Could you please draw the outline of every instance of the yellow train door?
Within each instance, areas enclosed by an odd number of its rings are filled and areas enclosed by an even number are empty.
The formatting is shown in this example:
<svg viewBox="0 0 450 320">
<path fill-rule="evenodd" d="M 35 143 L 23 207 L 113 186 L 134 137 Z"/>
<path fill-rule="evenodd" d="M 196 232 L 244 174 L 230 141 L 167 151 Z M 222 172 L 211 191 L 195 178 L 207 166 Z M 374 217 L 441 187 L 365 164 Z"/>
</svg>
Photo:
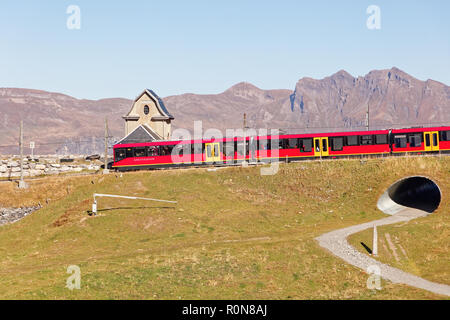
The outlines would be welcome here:
<svg viewBox="0 0 450 320">
<path fill-rule="evenodd" d="M 206 144 L 205 145 L 205 161 L 208 162 L 215 162 L 220 161 L 220 143 L 208 143 Z"/>
<path fill-rule="evenodd" d="M 432 137 L 431 141 L 432 139 L 432 151 L 439 151 L 439 134 L 436 130 L 436 132 L 431 132 Z"/>
<path fill-rule="evenodd" d="M 329 156 L 329 152 L 328 137 L 323 137 L 325 138 L 314 138 L 314 155 L 318 157 L 320 157 Z"/>
<path fill-rule="evenodd" d="M 433 132 L 424 132 L 424 147 L 425 151 L 439 151 L 439 135 L 437 131 Z"/>
</svg>

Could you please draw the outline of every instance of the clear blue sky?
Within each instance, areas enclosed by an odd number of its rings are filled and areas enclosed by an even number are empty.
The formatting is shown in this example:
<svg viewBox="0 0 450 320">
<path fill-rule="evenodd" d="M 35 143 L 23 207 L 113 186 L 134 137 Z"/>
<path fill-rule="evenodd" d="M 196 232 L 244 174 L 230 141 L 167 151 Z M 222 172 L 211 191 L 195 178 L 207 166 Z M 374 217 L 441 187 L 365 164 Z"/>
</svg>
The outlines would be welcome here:
<svg viewBox="0 0 450 320">
<path fill-rule="evenodd" d="M 16 87 L 40 89 L 65 93 L 79 98 L 134 97 L 147 87 L 153 89 L 162 96 L 191 92 L 198 93 L 218 93 L 241 81 L 248 81 L 264 89 L 281 88 L 292 89 L 301 77 L 323 78 L 343 68 L 354 76 L 364 75 L 371 70 L 397 67 L 422 80 L 430 78 L 450 85 L 450 1 L 419 1 L 343 0 L 339 1 L 261 0 L 144 1 L 58 0 L 2 0 L 0 4 L 0 87 Z M 66 28 L 67 7 L 72 4 L 81 8 L 81 30 L 70 30 Z M 381 30 L 370 30 L 366 27 L 367 7 L 373 4 L 381 8 Z"/>
</svg>

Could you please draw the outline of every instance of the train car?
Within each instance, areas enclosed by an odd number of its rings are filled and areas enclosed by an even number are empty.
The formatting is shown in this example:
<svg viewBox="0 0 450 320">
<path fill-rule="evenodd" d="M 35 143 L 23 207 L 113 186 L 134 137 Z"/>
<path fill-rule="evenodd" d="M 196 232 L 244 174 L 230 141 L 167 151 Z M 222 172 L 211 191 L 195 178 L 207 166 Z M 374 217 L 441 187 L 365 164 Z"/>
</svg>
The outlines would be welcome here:
<svg viewBox="0 0 450 320">
<path fill-rule="evenodd" d="M 393 129 L 391 132 L 391 137 L 392 153 L 395 155 L 402 155 L 408 153 L 415 153 L 419 154 L 426 153 L 434 153 L 438 152 L 445 153 L 450 153 L 450 127 L 435 127 L 433 128 L 419 128 Z"/>
<path fill-rule="evenodd" d="M 366 155 L 381 155 L 390 153 L 389 136 L 389 130 L 380 130 L 376 131 L 350 132 L 323 133 L 295 135 L 284 135 L 279 137 L 280 141 L 279 148 L 279 155 L 280 159 L 299 160 L 306 158 L 318 158 L 329 157 L 333 158 Z"/>
<path fill-rule="evenodd" d="M 209 165 L 227 165 L 241 163 L 245 160 L 250 162 L 289 161 L 332 157 L 333 158 L 366 155 L 387 155 L 391 153 L 390 145 L 389 130 L 379 130 L 377 131 L 349 132 L 306 134 L 298 134 L 263 136 L 250 136 L 245 138 L 241 137 L 203 140 L 159 141 L 155 142 L 128 144 L 118 144 L 114 146 L 114 161 L 113 168 L 122 171 L 127 170 L 150 169 L 169 167 Z"/>
</svg>

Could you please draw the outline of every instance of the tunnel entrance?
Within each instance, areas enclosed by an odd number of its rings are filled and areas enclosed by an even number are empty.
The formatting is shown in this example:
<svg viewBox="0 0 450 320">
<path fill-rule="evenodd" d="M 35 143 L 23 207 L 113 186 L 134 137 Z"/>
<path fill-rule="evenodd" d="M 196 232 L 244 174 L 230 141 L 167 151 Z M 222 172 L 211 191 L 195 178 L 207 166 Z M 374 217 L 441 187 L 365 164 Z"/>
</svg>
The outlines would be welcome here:
<svg viewBox="0 0 450 320">
<path fill-rule="evenodd" d="M 387 204 L 387 197 L 396 204 L 406 207 L 414 208 L 431 213 L 435 211 L 439 207 L 441 200 L 441 192 L 437 184 L 430 179 L 420 176 L 413 176 L 411 177 L 405 178 L 393 184 L 380 199 L 379 203 L 383 202 Z M 378 206 L 385 212 L 391 214 L 396 212 L 387 212 Z"/>
</svg>

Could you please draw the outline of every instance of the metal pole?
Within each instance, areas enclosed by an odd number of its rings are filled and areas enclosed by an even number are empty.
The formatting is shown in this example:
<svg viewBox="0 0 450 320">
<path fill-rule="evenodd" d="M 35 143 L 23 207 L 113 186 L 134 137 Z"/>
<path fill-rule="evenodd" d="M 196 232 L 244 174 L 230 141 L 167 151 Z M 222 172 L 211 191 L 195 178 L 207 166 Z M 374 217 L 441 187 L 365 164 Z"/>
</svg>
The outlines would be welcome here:
<svg viewBox="0 0 450 320">
<path fill-rule="evenodd" d="M 246 146 L 246 134 L 247 124 L 246 113 L 244 113 L 243 120 L 243 133 L 244 139 L 243 144 L 244 142 L 244 157 L 243 166 L 245 166 L 247 165 L 246 156 L 247 149 Z"/>
<path fill-rule="evenodd" d="M 369 119 L 370 121 L 369 117 L 370 107 L 370 103 L 368 102 L 367 110 L 366 115 L 366 129 L 368 132 L 370 127 L 369 123 Z"/>
<path fill-rule="evenodd" d="M 94 201 L 92 207 L 92 212 L 95 216 L 97 212 L 97 202 L 96 197 L 103 197 L 120 198 L 136 200 L 141 200 L 154 201 L 159 202 L 172 203 L 176 204 L 177 202 L 178 201 L 163 200 L 159 199 L 147 198 L 140 197 L 126 196 L 115 195 L 105 194 L 100 194 L 94 193 L 93 196 L 94 197 Z"/>
<path fill-rule="evenodd" d="M 20 181 L 23 182 L 23 122 L 21 119 L 20 126 L 20 139 L 19 143 L 20 149 Z"/>
<path fill-rule="evenodd" d="M 109 172 L 107 165 L 108 163 L 108 141 L 107 143 L 108 136 L 108 132 L 107 119 L 105 116 L 105 132 L 104 141 L 105 145 L 104 162 L 104 167 L 103 174 L 108 174 Z"/>
<path fill-rule="evenodd" d="M 373 256 L 377 256 L 378 254 L 378 240 L 377 227 L 375 224 L 373 231 L 373 248 L 372 252 Z"/>
<path fill-rule="evenodd" d="M 21 120 L 20 125 L 20 135 L 19 139 L 20 153 L 20 174 L 19 187 L 20 189 L 24 189 L 28 187 L 23 179 L 23 120 Z"/>
</svg>

